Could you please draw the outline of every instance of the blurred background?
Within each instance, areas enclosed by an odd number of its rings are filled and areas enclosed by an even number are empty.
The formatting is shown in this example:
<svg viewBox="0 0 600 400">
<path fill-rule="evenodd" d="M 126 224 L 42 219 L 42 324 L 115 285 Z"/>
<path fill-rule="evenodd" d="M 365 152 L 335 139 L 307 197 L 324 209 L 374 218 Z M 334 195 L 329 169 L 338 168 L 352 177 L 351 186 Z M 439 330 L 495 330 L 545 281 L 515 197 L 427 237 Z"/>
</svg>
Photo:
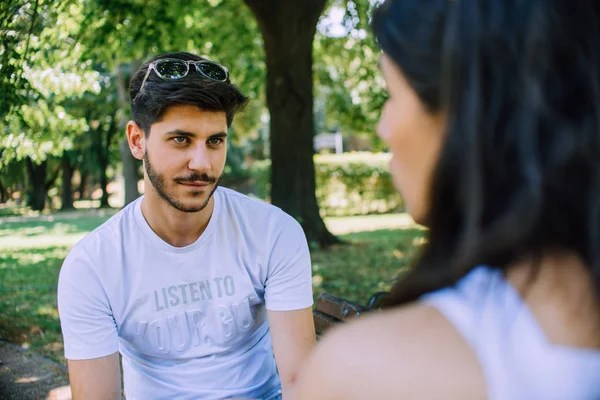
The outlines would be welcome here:
<svg viewBox="0 0 600 400">
<path fill-rule="evenodd" d="M 56 302 L 56 282 L 62 261 L 74 243 L 144 192 L 141 164 L 132 157 L 127 146 L 124 127 L 130 116 L 128 86 L 132 73 L 148 58 L 162 52 L 185 51 L 203 55 L 228 67 L 232 80 L 251 100 L 246 111 L 235 119 L 231 131 L 223 185 L 279 206 L 300 221 L 311 245 L 315 293 L 326 291 L 363 304 L 376 291 L 387 290 L 423 242 L 423 229 L 404 213 L 402 198 L 394 189 L 388 169 L 389 155 L 374 131 L 386 95 L 378 67 L 379 51 L 369 29 L 369 17 L 378 0 L 1 0 L 0 13 L 0 340 L 33 350 L 60 363 L 64 363 Z"/>
</svg>

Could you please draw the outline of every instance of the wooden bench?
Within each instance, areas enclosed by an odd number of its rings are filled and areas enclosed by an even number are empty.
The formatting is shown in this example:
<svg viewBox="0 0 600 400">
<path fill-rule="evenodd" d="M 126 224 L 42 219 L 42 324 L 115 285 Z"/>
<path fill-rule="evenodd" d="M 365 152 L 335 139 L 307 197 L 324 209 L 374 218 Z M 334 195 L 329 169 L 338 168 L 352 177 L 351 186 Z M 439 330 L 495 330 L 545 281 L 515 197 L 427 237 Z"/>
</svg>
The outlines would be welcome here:
<svg viewBox="0 0 600 400">
<path fill-rule="evenodd" d="M 328 293 L 323 293 L 318 296 L 313 313 L 316 333 L 318 338 L 329 328 L 337 324 L 342 323 L 357 318 L 366 313 L 380 308 L 383 300 L 389 292 L 377 292 L 371 296 L 366 306 L 359 304 L 350 301 Z"/>
</svg>

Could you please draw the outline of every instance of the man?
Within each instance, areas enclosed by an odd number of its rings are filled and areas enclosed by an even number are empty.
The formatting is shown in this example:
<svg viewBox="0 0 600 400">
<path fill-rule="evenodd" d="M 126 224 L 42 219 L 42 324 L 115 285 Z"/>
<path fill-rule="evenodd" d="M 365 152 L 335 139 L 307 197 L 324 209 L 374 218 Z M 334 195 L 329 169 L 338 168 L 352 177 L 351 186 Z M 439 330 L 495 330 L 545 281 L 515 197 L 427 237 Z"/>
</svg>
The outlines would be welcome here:
<svg viewBox="0 0 600 400">
<path fill-rule="evenodd" d="M 132 155 L 143 161 L 145 194 L 88 235 L 71 250 L 61 270 L 58 291 L 58 303 L 74 399 L 120 398 L 121 382 L 118 352 L 122 355 L 126 399 L 207 399 L 246 398 L 277 399 L 288 394 L 293 386 L 296 370 L 314 345 L 315 337 L 311 311 L 312 299 L 310 258 L 305 236 L 299 224 L 278 208 L 218 186 L 225 165 L 227 132 L 236 113 L 248 100 L 230 83 L 227 68 L 188 53 L 171 53 L 158 56 L 144 64 L 132 79 L 130 91 L 133 120 L 127 123 L 127 136 Z"/>
</svg>

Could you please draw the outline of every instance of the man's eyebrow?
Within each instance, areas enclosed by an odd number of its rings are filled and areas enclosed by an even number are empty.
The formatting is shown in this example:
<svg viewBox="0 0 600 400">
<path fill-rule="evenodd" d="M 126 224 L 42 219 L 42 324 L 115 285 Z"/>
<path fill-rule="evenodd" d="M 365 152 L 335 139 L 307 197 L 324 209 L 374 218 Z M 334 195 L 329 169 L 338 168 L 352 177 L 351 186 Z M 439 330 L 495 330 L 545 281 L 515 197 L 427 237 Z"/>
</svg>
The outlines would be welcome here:
<svg viewBox="0 0 600 400">
<path fill-rule="evenodd" d="M 187 137 L 196 138 L 197 134 L 187 131 L 177 129 L 177 130 L 170 131 L 165 133 L 164 135 L 172 136 L 176 136 Z M 209 136 L 209 138 L 223 138 L 227 137 L 227 133 L 225 132 L 219 132 Z"/>
<path fill-rule="evenodd" d="M 165 133 L 165 135 L 174 135 L 188 137 L 196 137 L 196 134 L 191 132 L 181 130 L 177 129 L 177 130 L 170 131 Z"/>
</svg>

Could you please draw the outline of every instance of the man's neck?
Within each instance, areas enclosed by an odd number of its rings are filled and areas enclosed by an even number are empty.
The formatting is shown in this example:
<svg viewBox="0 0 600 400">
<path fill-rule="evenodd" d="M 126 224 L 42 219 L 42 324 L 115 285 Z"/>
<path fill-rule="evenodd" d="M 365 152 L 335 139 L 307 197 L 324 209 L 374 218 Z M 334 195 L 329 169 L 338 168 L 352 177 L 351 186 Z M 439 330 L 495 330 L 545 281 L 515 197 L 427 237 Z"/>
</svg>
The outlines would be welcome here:
<svg viewBox="0 0 600 400">
<path fill-rule="evenodd" d="M 178 247 L 183 247 L 191 244 L 195 242 L 205 230 L 211 218 L 214 207 L 214 197 L 213 195 L 204 209 L 198 212 L 192 213 L 183 212 L 176 209 L 152 191 L 146 194 L 142 200 L 141 207 L 142 214 L 152 230 L 163 240 L 173 246 Z"/>
</svg>

